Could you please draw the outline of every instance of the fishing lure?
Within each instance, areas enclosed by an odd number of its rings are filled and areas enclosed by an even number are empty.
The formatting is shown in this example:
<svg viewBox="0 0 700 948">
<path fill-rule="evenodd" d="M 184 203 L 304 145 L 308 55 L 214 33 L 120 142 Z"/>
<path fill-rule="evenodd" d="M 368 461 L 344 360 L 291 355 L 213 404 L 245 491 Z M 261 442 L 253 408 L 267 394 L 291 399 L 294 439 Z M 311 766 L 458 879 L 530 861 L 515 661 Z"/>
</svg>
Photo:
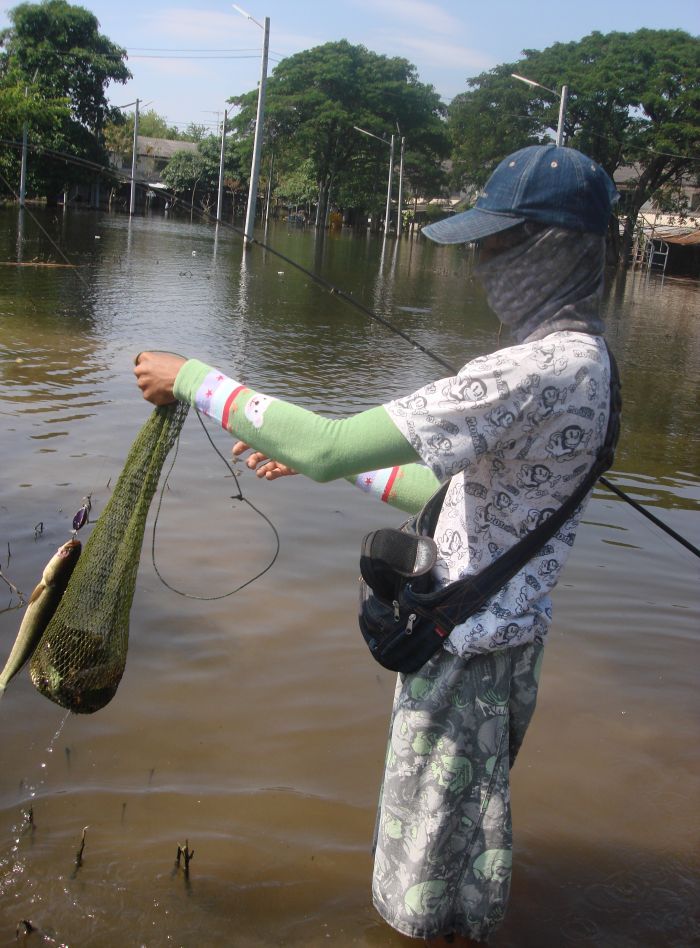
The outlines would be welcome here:
<svg viewBox="0 0 700 948">
<path fill-rule="evenodd" d="M 91 509 L 91 494 L 88 495 L 82 499 L 82 505 L 73 517 L 72 525 L 73 529 L 72 532 L 74 537 L 89 521 L 89 516 Z"/>
</svg>

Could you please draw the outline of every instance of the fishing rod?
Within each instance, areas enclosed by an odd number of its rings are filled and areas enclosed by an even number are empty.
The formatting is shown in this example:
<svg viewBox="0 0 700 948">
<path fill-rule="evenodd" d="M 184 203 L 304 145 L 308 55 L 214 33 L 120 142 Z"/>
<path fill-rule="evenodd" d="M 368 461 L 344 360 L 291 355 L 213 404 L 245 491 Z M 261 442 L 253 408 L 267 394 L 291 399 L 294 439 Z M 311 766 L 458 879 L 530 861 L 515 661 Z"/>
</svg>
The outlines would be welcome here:
<svg viewBox="0 0 700 948">
<path fill-rule="evenodd" d="M 392 323 L 316 272 L 304 266 L 265 242 L 249 236 L 244 245 L 245 250 L 255 244 L 304 274 L 328 291 L 400 337 L 454 375 L 458 374 L 459 369 Z M 656 526 L 700 559 L 700 549 L 678 533 L 602 475 L 600 483 L 621 498 Z M 76 157 L 64 152 L 36 145 L 31 147 L 40 152 L 94 171 L 108 174 L 124 182 L 131 181 L 131 176 L 125 173 L 93 161 Z M 197 208 L 197 212 L 201 219 L 229 229 L 245 240 L 246 232 L 228 221 L 219 220 L 203 209 Z M 173 193 L 160 189 L 161 193 L 176 206 L 187 209 L 187 205 Z M 0 143 L 20 148 L 22 143 L 0 138 Z M 135 180 L 140 187 L 149 188 L 149 181 Z M 0 173 L 0 178 L 16 197 L 14 190 Z M 59 249 L 47 233 L 46 235 L 53 245 Z M 60 251 L 65 260 L 69 259 Z"/>
</svg>

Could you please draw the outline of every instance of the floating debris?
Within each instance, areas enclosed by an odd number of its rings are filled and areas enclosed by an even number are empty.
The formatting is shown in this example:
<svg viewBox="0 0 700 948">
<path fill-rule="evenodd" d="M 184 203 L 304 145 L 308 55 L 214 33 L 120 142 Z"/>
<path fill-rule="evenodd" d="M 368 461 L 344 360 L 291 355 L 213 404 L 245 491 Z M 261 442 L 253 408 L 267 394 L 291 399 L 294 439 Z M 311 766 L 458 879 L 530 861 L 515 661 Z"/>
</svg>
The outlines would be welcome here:
<svg viewBox="0 0 700 948">
<path fill-rule="evenodd" d="M 34 819 L 33 806 L 30 806 L 28 810 L 23 810 L 22 812 L 23 824 L 21 830 L 21 836 L 28 832 L 33 835 L 36 830 L 36 826 Z"/>
<path fill-rule="evenodd" d="M 77 873 L 83 864 L 83 857 L 86 841 L 86 833 L 89 826 L 85 826 L 82 831 L 82 834 L 80 846 L 76 854 L 75 865 L 73 876 L 74 879 Z"/>
<path fill-rule="evenodd" d="M 181 864 L 181 858 L 184 858 L 184 872 L 187 877 L 189 873 L 189 865 L 194 855 L 194 850 L 189 850 L 189 842 L 187 838 L 184 847 L 179 844 L 177 848 L 176 865 L 179 868 Z"/>
</svg>

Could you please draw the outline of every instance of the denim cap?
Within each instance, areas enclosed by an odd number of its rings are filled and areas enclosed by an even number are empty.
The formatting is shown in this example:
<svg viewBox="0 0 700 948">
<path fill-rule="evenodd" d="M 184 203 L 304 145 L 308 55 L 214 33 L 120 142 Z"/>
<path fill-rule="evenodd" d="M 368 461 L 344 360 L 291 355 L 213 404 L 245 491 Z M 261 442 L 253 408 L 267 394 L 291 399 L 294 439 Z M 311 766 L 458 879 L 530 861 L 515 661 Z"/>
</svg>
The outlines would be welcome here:
<svg viewBox="0 0 700 948">
<path fill-rule="evenodd" d="M 601 166 L 575 149 L 552 145 L 528 146 L 506 157 L 496 168 L 477 199 L 474 208 L 424 227 L 421 232 L 435 242 L 446 244 L 472 242 L 529 221 L 560 228 L 601 234 L 605 234 L 612 206 L 620 198 L 612 181 Z"/>
</svg>

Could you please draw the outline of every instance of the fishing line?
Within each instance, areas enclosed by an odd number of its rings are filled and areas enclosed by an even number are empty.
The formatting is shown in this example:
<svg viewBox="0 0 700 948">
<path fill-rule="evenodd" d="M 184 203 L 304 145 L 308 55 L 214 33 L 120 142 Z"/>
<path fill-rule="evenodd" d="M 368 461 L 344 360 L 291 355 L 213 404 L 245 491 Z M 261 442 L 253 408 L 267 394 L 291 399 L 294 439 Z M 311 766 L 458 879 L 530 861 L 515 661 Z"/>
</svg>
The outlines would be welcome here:
<svg viewBox="0 0 700 948">
<path fill-rule="evenodd" d="M 269 517 L 244 495 L 241 489 L 238 475 L 233 467 L 218 449 L 202 419 L 200 412 L 195 408 L 196 415 L 204 433 L 214 451 L 221 459 L 235 483 L 237 493 L 230 498 L 245 503 L 262 519 L 267 523 L 275 538 L 275 552 L 265 567 L 256 574 L 230 591 L 223 594 L 208 596 L 202 596 L 185 592 L 171 585 L 162 575 L 157 565 L 155 553 L 157 526 L 164 497 L 170 476 L 174 467 L 179 449 L 180 435 L 176 440 L 172 459 L 160 490 L 152 532 L 151 553 L 152 565 L 160 581 L 171 591 L 185 598 L 203 601 L 212 601 L 230 597 L 263 576 L 274 564 L 280 552 L 280 540 L 279 533 Z M 168 352 L 181 358 L 186 358 L 179 353 Z M 138 353 L 134 361 L 137 365 L 141 353 Z"/>
<path fill-rule="evenodd" d="M 24 209 L 49 242 L 82 283 L 86 289 L 90 289 L 89 285 L 77 268 L 77 265 L 73 263 L 42 225 L 34 214 L 25 205 Z M 12 186 L 0 171 L 0 181 L 2 181 L 15 198 L 19 201 L 19 196 Z"/>
<path fill-rule="evenodd" d="M 304 274 L 333 295 L 337 296 L 360 311 L 369 318 L 379 323 L 442 366 L 454 375 L 458 374 L 458 369 L 442 357 L 413 338 L 388 320 L 371 310 L 351 295 L 333 284 L 317 273 L 304 266 L 263 241 L 259 240 L 253 236 L 248 238 L 248 245 L 255 244 Z M 602 476 L 598 481 L 629 504 L 674 539 L 700 558 L 700 550 L 630 497 L 626 492 L 612 484 L 607 478 Z M 124 182 L 131 182 L 131 175 L 86 159 L 77 158 L 67 153 L 36 145 L 31 147 L 38 151 L 93 170 L 106 173 Z M 207 211 L 197 207 L 196 211 L 200 218 L 230 230 L 246 240 L 245 231 L 226 221 L 218 220 Z M 188 206 L 173 193 L 159 188 L 160 194 L 166 196 L 173 204 L 187 210 Z M 0 138 L 0 143 L 20 148 L 21 144 L 14 141 Z M 146 189 L 150 187 L 149 182 L 134 179 L 139 186 Z"/>
<path fill-rule="evenodd" d="M 174 467 L 179 447 L 179 436 L 176 442 L 172 460 L 161 487 L 152 532 L 151 556 L 154 569 L 161 582 L 171 591 L 185 598 L 206 601 L 218 600 L 230 597 L 263 576 L 274 564 L 280 552 L 280 539 L 278 531 L 268 516 L 242 493 L 237 473 L 215 444 L 201 417 L 200 412 L 196 411 L 197 417 L 203 430 L 213 449 L 226 466 L 235 483 L 237 492 L 231 499 L 240 501 L 246 504 L 260 517 L 267 523 L 275 539 L 275 552 L 267 565 L 252 577 L 228 592 L 220 595 L 202 596 L 185 592 L 171 585 L 162 575 L 157 566 L 155 553 L 157 525 L 165 492 L 170 475 Z"/>
</svg>

